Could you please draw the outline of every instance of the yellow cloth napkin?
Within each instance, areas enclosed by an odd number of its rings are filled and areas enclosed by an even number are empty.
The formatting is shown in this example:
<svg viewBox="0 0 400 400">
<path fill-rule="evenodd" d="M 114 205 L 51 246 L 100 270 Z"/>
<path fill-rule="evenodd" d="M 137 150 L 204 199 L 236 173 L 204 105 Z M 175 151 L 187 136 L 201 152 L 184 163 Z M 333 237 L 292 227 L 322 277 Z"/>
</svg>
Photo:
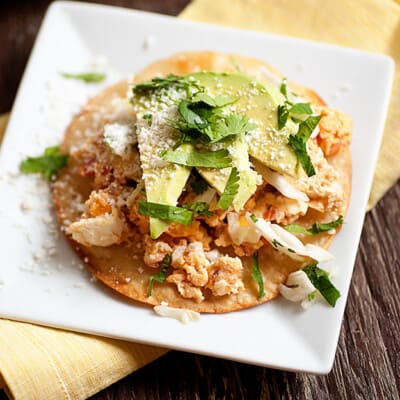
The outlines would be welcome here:
<svg viewBox="0 0 400 400">
<path fill-rule="evenodd" d="M 394 0 L 333 0 L 329 1 L 313 0 L 196 0 L 189 5 L 180 16 L 184 18 L 199 21 L 219 24 L 297 37 L 335 44 L 386 54 L 394 58 L 397 65 L 392 94 L 392 98 L 386 123 L 385 131 L 368 204 L 368 210 L 372 208 L 384 194 L 400 178 L 400 164 L 398 157 L 400 150 L 400 6 Z"/>
<path fill-rule="evenodd" d="M 168 350 L 114 340 L 100 338 L 0 319 L 0 384 L 6 385 L 6 391 L 17 400 L 55 399 L 84 399 L 160 356 Z M 295 0 L 196 0 L 185 9 L 181 16 L 190 19 L 288 35 L 338 44 L 392 55 L 398 64 L 400 60 L 400 6 L 391 0 L 338 0 L 334 1 L 306 0 L 301 2 Z M 400 72 L 396 69 L 394 89 L 382 147 L 369 203 L 370 209 L 400 176 L 400 166 L 397 157 L 400 147 Z M 8 118 L 0 117 L 0 141 Z"/>
<path fill-rule="evenodd" d="M 150 346 L 80 334 L 23 323 L 0 319 L 0 387 L 4 388 L 9 397 L 19 400 L 74 400 L 85 399 L 166 353 L 168 350 Z M 8 121 L 8 114 L 0 116 L 0 144 Z"/>
</svg>

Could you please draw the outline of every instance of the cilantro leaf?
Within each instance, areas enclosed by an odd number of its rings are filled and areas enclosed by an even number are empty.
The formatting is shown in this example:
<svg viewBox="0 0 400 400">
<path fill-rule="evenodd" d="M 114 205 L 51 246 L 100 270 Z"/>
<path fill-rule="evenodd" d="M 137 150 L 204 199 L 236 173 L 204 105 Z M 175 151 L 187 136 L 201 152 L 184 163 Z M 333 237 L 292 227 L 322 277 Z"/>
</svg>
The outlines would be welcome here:
<svg viewBox="0 0 400 400">
<path fill-rule="evenodd" d="M 188 89 L 191 87 L 199 87 L 199 85 L 196 81 L 192 81 L 185 77 L 170 74 L 163 78 L 156 77 L 149 81 L 136 84 L 132 90 L 134 95 L 143 95 L 151 91 L 159 90 L 168 88 L 173 86 L 180 89 Z"/>
<path fill-rule="evenodd" d="M 139 214 L 163 220 L 172 222 L 176 222 L 185 225 L 189 225 L 192 223 L 194 212 L 190 210 L 184 208 L 161 204 L 152 202 L 138 201 L 137 203 L 139 207 L 138 212 Z"/>
<path fill-rule="evenodd" d="M 308 154 L 306 145 L 307 141 L 318 124 L 322 116 L 309 116 L 306 120 L 301 122 L 299 126 L 298 132 L 294 135 L 290 135 L 288 141 L 290 146 L 291 146 L 300 162 L 304 170 L 309 177 L 315 175 L 316 173 L 312 163 L 311 159 Z"/>
<path fill-rule="evenodd" d="M 284 95 L 287 99 L 287 80 L 285 77 L 282 81 L 282 82 L 280 86 L 280 93 Z"/>
<path fill-rule="evenodd" d="M 290 232 L 295 233 L 300 233 L 305 234 L 311 236 L 337 228 L 343 224 L 343 216 L 339 216 L 337 219 L 328 223 L 314 222 L 310 229 L 304 228 L 303 226 L 296 224 L 290 224 L 283 227 Z"/>
<path fill-rule="evenodd" d="M 251 213 L 250 218 L 255 224 L 258 220 L 258 219 L 254 214 L 252 214 Z"/>
<path fill-rule="evenodd" d="M 60 150 L 58 146 L 53 146 L 45 149 L 43 156 L 35 157 L 29 157 L 20 163 L 20 171 L 24 173 L 41 173 L 43 178 L 49 181 L 57 174 L 57 172 L 66 166 L 68 161 L 68 155 L 61 155 Z"/>
<path fill-rule="evenodd" d="M 192 104 L 195 103 L 203 103 L 211 107 L 216 107 L 220 108 L 233 103 L 237 101 L 239 97 L 235 97 L 227 95 L 219 95 L 214 98 L 208 95 L 203 92 L 197 92 L 192 96 L 190 100 Z"/>
<path fill-rule="evenodd" d="M 71 79 L 79 80 L 83 81 L 87 83 L 93 83 L 102 82 L 106 77 L 107 76 L 103 73 L 91 72 L 81 73 L 75 74 L 62 72 L 61 74 L 64 78 Z"/>
<path fill-rule="evenodd" d="M 340 293 L 330 280 L 327 272 L 323 270 L 318 267 L 316 262 L 313 262 L 304 267 L 303 270 L 306 274 L 314 286 L 331 306 L 334 307 L 338 298 L 340 297 Z"/>
<path fill-rule="evenodd" d="M 233 167 L 225 187 L 224 191 L 221 196 L 216 206 L 220 209 L 227 210 L 232 203 L 239 189 L 239 181 L 240 179 L 238 171 L 236 167 Z"/>
<path fill-rule="evenodd" d="M 203 129 L 209 125 L 208 120 L 203 117 L 194 111 L 189 108 L 190 102 L 186 100 L 183 100 L 179 103 L 178 110 L 183 119 L 185 120 L 186 124 L 186 129 L 199 129 L 199 130 Z"/>
<path fill-rule="evenodd" d="M 277 111 L 278 115 L 278 129 L 280 130 L 285 126 L 289 116 L 289 112 L 287 107 L 286 104 L 282 104 L 284 105 L 278 105 Z"/>
<path fill-rule="evenodd" d="M 200 141 L 210 143 L 214 143 L 224 139 L 229 136 L 233 136 L 246 133 L 246 132 L 255 128 L 255 124 L 249 123 L 247 116 L 235 113 L 231 113 L 227 115 L 223 115 L 221 111 L 222 108 L 236 101 L 236 97 L 224 95 L 217 96 L 213 98 L 203 92 L 197 92 L 189 100 L 181 100 L 178 106 L 179 113 L 183 120 L 175 120 L 169 121 L 171 126 L 183 133 L 179 143 Z"/>
<path fill-rule="evenodd" d="M 289 143 L 294 151 L 302 166 L 308 177 L 315 175 L 316 173 L 311 160 L 307 152 L 306 142 L 300 138 L 296 135 L 289 135 Z"/>
<path fill-rule="evenodd" d="M 216 151 L 198 152 L 194 151 L 188 152 L 184 152 L 177 150 L 163 150 L 160 154 L 162 158 L 166 161 L 181 165 L 192 167 L 219 168 L 226 168 L 231 166 L 231 159 L 229 153 L 227 149 L 223 149 Z"/>
<path fill-rule="evenodd" d="M 265 296 L 264 284 L 262 275 L 259 269 L 258 253 L 257 255 L 257 253 L 252 256 L 253 262 L 251 272 L 251 274 L 253 278 L 257 283 L 259 288 L 258 299 L 260 299 Z"/>
<path fill-rule="evenodd" d="M 187 204 L 183 205 L 182 207 L 186 209 L 194 212 L 199 215 L 202 215 L 207 217 L 211 217 L 213 214 L 213 212 L 209 211 L 209 205 L 205 202 L 195 202 L 197 203 Z"/>
<path fill-rule="evenodd" d="M 147 295 L 149 298 L 152 294 L 152 290 L 154 282 L 164 283 L 166 279 L 166 277 L 169 267 L 171 263 L 171 258 L 172 260 L 171 254 L 166 254 L 161 262 L 161 271 L 158 273 L 149 277 L 149 283 Z"/>
<path fill-rule="evenodd" d="M 143 114 L 143 119 L 147 120 L 148 126 L 152 126 L 152 114 L 145 114 L 144 116 Z"/>
<path fill-rule="evenodd" d="M 231 113 L 226 116 L 222 118 L 217 120 L 212 126 L 212 132 L 209 136 L 211 140 L 211 144 L 217 142 L 229 136 L 233 136 L 245 134 L 247 132 L 252 130 L 257 126 L 253 123 L 250 123 L 247 116 L 235 113 Z"/>
<path fill-rule="evenodd" d="M 298 115 L 308 114 L 306 115 L 311 115 L 312 113 L 313 112 L 309 103 L 296 103 L 289 109 L 289 113 L 291 114 Z"/>
</svg>

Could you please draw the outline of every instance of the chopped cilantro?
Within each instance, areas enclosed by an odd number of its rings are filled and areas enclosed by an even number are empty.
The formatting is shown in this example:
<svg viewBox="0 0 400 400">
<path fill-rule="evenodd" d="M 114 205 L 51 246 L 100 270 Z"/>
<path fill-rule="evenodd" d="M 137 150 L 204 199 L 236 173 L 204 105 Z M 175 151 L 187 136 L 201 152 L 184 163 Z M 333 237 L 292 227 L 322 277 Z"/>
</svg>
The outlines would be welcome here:
<svg viewBox="0 0 400 400">
<path fill-rule="evenodd" d="M 172 222 L 176 222 L 185 225 L 189 225 L 192 223 L 194 212 L 190 210 L 184 208 L 167 205 L 156 203 L 142 201 L 138 201 L 139 209 L 138 207 L 138 212 L 140 215 L 144 215 L 155 218 L 159 218 L 159 219 Z"/>
<path fill-rule="evenodd" d="M 152 290 L 154 282 L 164 283 L 165 282 L 168 269 L 171 263 L 171 258 L 172 260 L 171 254 L 166 254 L 161 262 L 161 271 L 158 273 L 149 277 L 149 283 L 147 295 L 149 298 L 152 294 Z"/>
<path fill-rule="evenodd" d="M 195 103 L 203 103 L 211 107 L 223 107 L 227 105 L 231 104 L 237 101 L 239 97 L 235 97 L 226 95 L 219 95 L 214 98 L 210 96 L 209 96 L 203 92 L 197 92 L 191 97 L 190 101 L 192 104 Z"/>
<path fill-rule="evenodd" d="M 217 208 L 224 210 L 227 210 L 232 203 L 239 189 L 239 181 L 240 179 L 238 171 L 236 167 L 232 168 L 232 169 L 224 190 L 217 204 Z"/>
<path fill-rule="evenodd" d="M 296 118 L 296 116 L 311 115 L 312 111 L 311 107 L 309 103 L 297 103 L 293 104 L 289 101 L 285 101 L 285 103 L 278 106 L 277 110 L 278 120 L 278 128 L 281 129 L 285 126 L 290 115 L 293 122 L 302 123 L 303 121 L 302 119 Z"/>
<path fill-rule="evenodd" d="M 296 224 L 290 224 L 283 227 L 290 232 L 295 233 L 300 233 L 305 234 L 311 236 L 321 233 L 329 231 L 329 230 L 337 228 L 343 224 L 343 216 L 339 216 L 337 219 L 328 223 L 314 222 L 310 229 L 304 228 L 303 226 Z"/>
<path fill-rule="evenodd" d="M 300 162 L 304 170 L 309 177 L 315 175 L 316 173 L 311 160 L 308 154 L 306 145 L 307 141 L 318 124 L 322 116 L 309 116 L 306 120 L 301 122 L 299 126 L 298 132 L 294 135 L 293 134 L 289 136 L 289 145 L 291 146 Z"/>
<path fill-rule="evenodd" d="M 144 116 L 143 114 L 143 119 L 147 120 L 148 126 L 152 126 L 152 114 L 145 114 Z"/>
<path fill-rule="evenodd" d="M 310 115 L 312 114 L 312 110 L 310 104 L 308 103 L 296 103 L 289 109 L 289 113 L 292 115 L 303 115 L 305 114 Z"/>
<path fill-rule="evenodd" d="M 252 276 L 257 283 L 259 288 L 258 299 L 260 299 L 265 296 L 265 292 L 264 287 L 263 278 L 259 268 L 258 254 L 257 253 L 252 256 L 252 258 L 253 262 L 251 272 Z"/>
<path fill-rule="evenodd" d="M 281 94 L 285 96 L 287 99 L 287 80 L 285 77 L 282 81 L 282 82 L 280 86 L 280 90 Z"/>
<path fill-rule="evenodd" d="M 217 119 L 217 121 L 212 124 L 212 128 L 210 134 L 208 135 L 211 140 L 211 143 L 217 142 L 226 138 L 232 136 L 242 135 L 254 129 L 257 125 L 250 123 L 247 116 L 235 113 L 231 113 L 226 116 L 222 118 Z"/>
<path fill-rule="evenodd" d="M 258 219 L 254 214 L 252 214 L 251 213 L 250 218 L 255 224 L 258 220 Z"/>
<path fill-rule="evenodd" d="M 174 87 L 187 90 L 191 87 L 199 87 L 198 82 L 192 81 L 185 77 L 170 74 L 164 78 L 156 77 L 149 81 L 137 84 L 133 88 L 133 94 L 143 95 L 155 90 L 164 89 L 174 86 Z"/>
<path fill-rule="evenodd" d="M 310 301 L 311 301 L 315 298 L 317 291 L 315 290 L 311 292 L 307 295 L 307 300 Z"/>
<path fill-rule="evenodd" d="M 334 307 L 338 298 L 340 297 L 340 293 L 332 283 L 329 278 L 328 273 L 322 269 L 318 267 L 316 262 L 312 262 L 302 269 L 307 275 L 311 282 L 314 286 L 331 306 Z"/>
<path fill-rule="evenodd" d="M 227 149 L 222 149 L 217 151 L 197 152 L 198 151 L 185 152 L 177 150 L 163 150 L 160 154 L 162 158 L 166 161 L 181 165 L 192 167 L 219 168 L 226 168 L 231 166 L 231 159 L 229 153 Z"/>
<path fill-rule="evenodd" d="M 35 157 L 29 157 L 20 163 L 20 171 L 24 173 L 41 173 L 43 178 L 49 181 L 57 174 L 57 172 L 66 166 L 68 161 L 68 155 L 64 155 L 60 154 L 60 150 L 58 146 L 53 146 L 45 149 L 43 156 Z"/>
<path fill-rule="evenodd" d="M 70 79 L 80 80 L 83 81 L 87 83 L 93 83 L 102 82 L 106 77 L 107 76 L 103 73 L 90 72 L 74 74 L 70 73 L 64 73 L 64 72 L 60 74 L 65 78 Z"/>
<path fill-rule="evenodd" d="M 209 217 L 213 215 L 213 212 L 209 211 L 209 205 L 205 202 L 195 202 L 197 203 L 188 204 L 184 204 L 182 207 L 186 209 L 194 212 L 199 215 L 203 215 L 204 216 Z"/>
<path fill-rule="evenodd" d="M 179 142 L 182 143 L 187 142 L 191 142 L 195 143 L 199 141 L 207 143 L 215 143 L 232 136 L 241 135 L 255 128 L 255 124 L 250 123 L 248 119 L 245 115 L 234 113 L 225 114 L 221 112 L 222 108 L 236 101 L 237 97 L 222 95 L 213 98 L 203 92 L 198 92 L 186 100 L 181 100 L 178 106 L 178 110 L 182 119 L 169 121 L 172 127 L 180 131 L 183 135 Z"/>
<path fill-rule="evenodd" d="M 282 104 L 284 105 L 279 105 L 277 110 L 278 114 L 278 127 L 280 131 L 284 126 L 285 126 L 289 116 L 289 112 L 287 106 L 286 108 L 286 104 Z"/>
</svg>

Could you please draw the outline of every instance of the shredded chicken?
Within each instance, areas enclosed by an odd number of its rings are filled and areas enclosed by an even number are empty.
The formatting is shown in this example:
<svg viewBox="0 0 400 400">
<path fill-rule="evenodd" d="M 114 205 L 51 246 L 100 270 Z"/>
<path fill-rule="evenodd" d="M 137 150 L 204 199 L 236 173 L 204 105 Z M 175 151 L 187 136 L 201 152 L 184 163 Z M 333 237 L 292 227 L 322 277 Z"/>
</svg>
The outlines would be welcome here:
<svg viewBox="0 0 400 400">
<path fill-rule="evenodd" d="M 292 184 L 307 195 L 310 199 L 309 206 L 321 212 L 333 212 L 339 215 L 343 214 L 345 205 L 344 200 L 344 191 L 340 183 L 338 172 L 329 164 L 320 148 L 311 141 L 308 143 L 309 153 L 317 174 L 310 177 L 303 176 L 298 179 L 289 178 Z"/>
<path fill-rule="evenodd" d="M 174 283 L 176 284 L 178 291 L 182 296 L 182 297 L 192 299 L 196 301 L 196 302 L 200 302 L 204 300 L 204 295 L 203 297 L 202 289 L 193 285 L 189 281 L 188 283 L 187 277 L 185 272 L 181 270 L 182 271 L 177 271 L 173 273 L 167 278 L 167 282 Z"/>
<path fill-rule="evenodd" d="M 238 257 L 234 258 L 227 256 L 222 256 L 208 267 L 209 279 L 206 287 L 211 290 L 214 296 L 220 296 L 237 293 L 244 288 L 242 277 L 242 272 L 243 268 L 241 260 Z"/>
<path fill-rule="evenodd" d="M 149 235 L 146 235 L 144 240 L 145 250 L 144 257 L 144 261 L 146 265 L 152 268 L 158 268 L 160 263 L 166 255 L 171 253 L 172 249 L 169 244 L 162 241 L 156 241 L 151 239 Z"/>
<path fill-rule="evenodd" d="M 72 235 L 72 238 L 79 243 L 85 246 L 100 246 L 105 247 L 120 243 L 122 238 L 125 227 L 124 221 L 116 214 L 107 214 L 91 218 L 83 218 L 73 223 L 67 228 L 67 232 Z"/>
<path fill-rule="evenodd" d="M 318 143 L 322 150 L 325 156 L 330 156 L 339 152 L 342 147 L 349 145 L 351 140 L 352 122 L 349 116 L 330 107 L 321 107 L 319 111 L 322 117 L 319 126 Z"/>
<path fill-rule="evenodd" d="M 208 273 L 207 269 L 208 261 L 204 252 L 203 247 L 201 242 L 194 242 L 187 245 L 183 245 L 177 246 L 172 254 L 172 266 L 176 269 L 186 271 L 187 280 L 193 285 L 202 287 L 208 282 Z"/>
</svg>

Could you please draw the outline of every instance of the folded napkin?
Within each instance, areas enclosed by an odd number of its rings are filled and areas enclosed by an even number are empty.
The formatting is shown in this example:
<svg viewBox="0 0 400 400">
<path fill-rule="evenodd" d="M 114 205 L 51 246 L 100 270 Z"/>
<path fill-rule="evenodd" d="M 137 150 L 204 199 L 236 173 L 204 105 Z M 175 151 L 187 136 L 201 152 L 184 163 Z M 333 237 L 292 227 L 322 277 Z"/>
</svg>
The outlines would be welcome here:
<svg viewBox="0 0 400 400">
<path fill-rule="evenodd" d="M 368 205 L 369 211 L 385 193 L 400 178 L 400 165 L 398 158 L 400 145 L 400 5 L 392 0 L 340 0 L 332 1 L 308 0 L 304 1 L 288 0 L 196 0 L 187 7 L 181 15 L 183 18 L 291 36 L 341 45 L 389 55 L 394 59 L 397 65 L 395 75 L 391 102 L 387 119 L 386 126 Z"/>
<path fill-rule="evenodd" d="M 0 384 L 4 385 L 8 393 L 18 400 L 51 399 L 84 399 L 162 355 L 167 350 L 126 342 L 100 338 L 0 319 Z M 181 16 L 190 19 L 288 35 L 327 42 L 388 54 L 400 64 L 400 6 L 391 0 L 340 0 L 325 2 L 318 0 L 301 1 L 295 0 L 196 0 L 185 9 Z M 369 204 L 370 209 L 400 176 L 400 164 L 397 159 L 400 147 L 400 72 L 396 68 L 395 83 L 386 128 Z M 0 117 L 0 138 L 6 124 L 7 117 Z"/>
<path fill-rule="evenodd" d="M 4 319 L 0 319 L 0 388 L 4 388 L 9 397 L 18 400 L 72 400 L 85 399 L 166 353 L 165 349 L 128 342 L 63 331 Z M 2 115 L 0 119 L 0 143 L 8 120 L 8 115 Z"/>
</svg>

